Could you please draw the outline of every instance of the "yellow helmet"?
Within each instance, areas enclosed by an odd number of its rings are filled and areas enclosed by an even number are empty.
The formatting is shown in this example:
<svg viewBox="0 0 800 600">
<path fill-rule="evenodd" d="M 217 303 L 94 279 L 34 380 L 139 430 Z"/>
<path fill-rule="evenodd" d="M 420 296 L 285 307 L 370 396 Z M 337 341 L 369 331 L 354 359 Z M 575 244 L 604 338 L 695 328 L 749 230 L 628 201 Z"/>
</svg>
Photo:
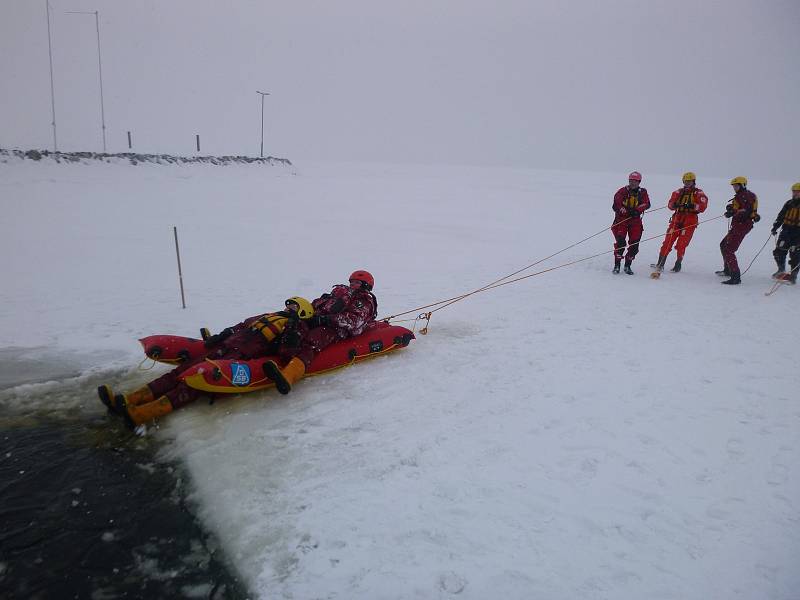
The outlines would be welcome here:
<svg viewBox="0 0 800 600">
<path fill-rule="evenodd" d="M 800 182 L 799 182 L 792 185 L 791 189 L 793 192 L 798 191 L 800 191 Z"/>
<path fill-rule="evenodd" d="M 696 181 L 696 176 L 694 172 L 685 172 L 682 177 L 682 181 L 685 183 L 689 181 Z"/>
<path fill-rule="evenodd" d="M 311 303 L 303 297 L 295 296 L 286 300 L 285 304 L 287 307 L 291 304 L 295 304 L 298 306 L 297 313 L 300 319 L 306 320 L 311 318 L 314 314 L 314 309 Z"/>
<path fill-rule="evenodd" d="M 738 176 L 733 178 L 730 182 L 731 185 L 738 184 L 745 186 L 747 185 L 747 178 L 742 176 Z"/>
</svg>

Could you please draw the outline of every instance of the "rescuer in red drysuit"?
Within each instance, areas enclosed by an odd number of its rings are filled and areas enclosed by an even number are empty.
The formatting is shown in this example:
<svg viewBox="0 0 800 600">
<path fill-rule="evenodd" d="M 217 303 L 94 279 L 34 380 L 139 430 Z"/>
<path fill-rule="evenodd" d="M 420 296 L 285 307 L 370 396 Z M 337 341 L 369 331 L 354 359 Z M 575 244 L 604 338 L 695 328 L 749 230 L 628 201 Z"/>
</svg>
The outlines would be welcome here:
<svg viewBox="0 0 800 600">
<path fill-rule="evenodd" d="M 663 271 L 668 254 L 672 251 L 672 246 L 676 244 L 677 257 L 672 272 L 680 272 L 682 265 L 682 259 L 691 240 L 698 223 L 698 214 L 706 210 L 708 203 L 708 199 L 703 190 L 696 186 L 696 175 L 692 172 L 685 172 L 682 178 L 683 186 L 673 192 L 668 202 L 668 208 L 674 212 L 670 219 L 666 235 L 661 247 L 656 267 L 659 271 Z"/>
<path fill-rule="evenodd" d="M 642 177 L 639 172 L 635 171 L 629 174 L 629 184 L 616 192 L 612 206 L 615 216 L 611 229 L 615 239 L 614 250 L 614 264 L 613 273 L 619 273 L 622 259 L 627 244 L 627 251 L 625 255 L 624 272 L 630 275 L 634 274 L 631 268 L 631 264 L 639 250 L 639 244 L 643 231 L 643 227 L 641 219 L 642 213 L 651 207 L 647 189 L 640 187 Z"/>
<path fill-rule="evenodd" d="M 744 177 L 740 176 L 730 180 L 736 195 L 726 207 L 725 216 L 731 219 L 730 228 L 727 234 L 720 243 L 720 248 L 724 263 L 723 270 L 715 272 L 717 275 L 730 277 L 722 284 L 731 285 L 741 284 L 741 274 L 735 254 L 743 239 L 760 219 L 757 212 L 758 206 L 757 196 L 746 188 L 748 180 Z"/>
<path fill-rule="evenodd" d="M 273 361 L 267 361 L 264 365 L 264 373 L 275 382 L 280 393 L 287 394 L 295 382 L 302 378 L 315 356 L 326 347 L 339 340 L 359 335 L 363 332 L 366 325 L 375 320 L 377 313 L 377 299 L 371 291 L 374 285 L 374 278 L 368 271 L 358 270 L 349 275 L 349 285 L 335 285 L 332 290 L 313 301 L 314 315 L 309 322 L 310 331 L 303 338 L 296 354 L 285 367 L 281 368 Z"/>
</svg>

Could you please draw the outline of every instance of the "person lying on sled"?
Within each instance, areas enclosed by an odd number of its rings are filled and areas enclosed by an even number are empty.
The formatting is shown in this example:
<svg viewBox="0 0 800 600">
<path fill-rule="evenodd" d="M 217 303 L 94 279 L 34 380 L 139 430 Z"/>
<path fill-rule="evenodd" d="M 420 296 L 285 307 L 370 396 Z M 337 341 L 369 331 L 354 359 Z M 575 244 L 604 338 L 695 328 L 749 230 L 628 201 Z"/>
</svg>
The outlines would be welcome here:
<svg viewBox="0 0 800 600">
<path fill-rule="evenodd" d="M 206 354 L 185 362 L 174 369 L 131 393 L 113 395 L 110 385 L 102 385 L 97 389 L 100 400 L 113 412 L 121 415 L 129 426 L 133 427 L 167 414 L 196 400 L 203 392 L 192 388 L 178 380 L 178 376 L 189 368 L 207 359 L 225 359 L 248 360 L 264 356 L 277 356 L 284 362 L 293 358 L 301 350 L 301 342 L 308 332 L 308 320 L 314 316 L 314 309 L 309 300 L 296 296 L 285 300 L 285 310 L 251 317 L 205 340 Z"/>
<path fill-rule="evenodd" d="M 377 300 L 372 291 L 374 284 L 374 278 L 367 270 L 356 270 L 349 276 L 349 285 L 338 284 L 333 287 L 330 293 L 326 293 L 312 302 L 314 314 L 309 321 L 310 330 L 301 339 L 299 349 L 283 369 L 274 361 L 266 361 L 263 366 L 264 374 L 274 381 L 279 392 L 286 395 L 290 392 L 293 384 L 303 377 L 315 356 L 325 348 L 339 340 L 360 335 L 369 323 L 375 321 L 377 313 Z"/>
</svg>

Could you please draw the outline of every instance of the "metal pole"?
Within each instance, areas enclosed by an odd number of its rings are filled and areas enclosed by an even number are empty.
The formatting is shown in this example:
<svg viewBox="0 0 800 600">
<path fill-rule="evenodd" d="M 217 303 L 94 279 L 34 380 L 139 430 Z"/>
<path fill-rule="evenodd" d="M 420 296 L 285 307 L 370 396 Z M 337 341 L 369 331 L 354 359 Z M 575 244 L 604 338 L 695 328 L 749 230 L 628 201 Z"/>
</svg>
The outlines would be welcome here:
<svg viewBox="0 0 800 600">
<path fill-rule="evenodd" d="M 100 94 L 101 122 L 103 145 L 103 153 L 107 153 L 106 138 L 106 129 L 104 115 L 104 100 L 102 74 L 101 49 L 100 43 L 99 20 L 99 11 L 67 11 L 67 14 L 79 14 L 94 15 L 96 22 L 97 39 L 98 59 L 99 84 Z"/>
<path fill-rule="evenodd" d="M 260 153 L 260 157 L 263 158 L 263 151 L 264 129 L 264 100 L 265 96 L 261 94 L 261 134 Z"/>
<path fill-rule="evenodd" d="M 130 149 L 132 148 L 131 133 L 129 130 L 127 133 L 128 144 L 128 148 Z"/>
<path fill-rule="evenodd" d="M 261 95 L 261 140 L 260 157 L 264 158 L 263 157 L 263 152 L 264 130 L 264 98 L 266 95 L 270 95 L 269 93 L 257 91 L 257 93 Z"/>
<path fill-rule="evenodd" d="M 199 154 L 200 150 L 200 138 L 199 134 L 196 134 L 196 145 L 197 151 Z"/>
<path fill-rule="evenodd" d="M 179 279 L 181 294 L 182 304 L 182 308 L 185 309 L 186 307 L 182 274 L 181 264 L 179 250 L 177 227 L 173 226 L 178 268 Z"/>
<path fill-rule="evenodd" d="M 54 89 L 53 74 L 52 45 L 51 39 L 50 14 L 49 0 L 45 0 L 46 5 L 47 19 L 48 43 L 50 74 L 51 98 L 52 119 L 54 150 L 56 152 L 58 151 L 57 146 L 56 120 L 55 111 Z"/>
<path fill-rule="evenodd" d="M 102 75 L 101 52 L 100 38 L 99 21 L 99 11 L 94 11 L 96 23 L 98 58 L 98 66 L 100 86 L 101 119 L 103 143 L 103 152 L 107 153 L 106 140 L 106 128 L 104 116 L 104 106 L 103 83 Z"/>
</svg>

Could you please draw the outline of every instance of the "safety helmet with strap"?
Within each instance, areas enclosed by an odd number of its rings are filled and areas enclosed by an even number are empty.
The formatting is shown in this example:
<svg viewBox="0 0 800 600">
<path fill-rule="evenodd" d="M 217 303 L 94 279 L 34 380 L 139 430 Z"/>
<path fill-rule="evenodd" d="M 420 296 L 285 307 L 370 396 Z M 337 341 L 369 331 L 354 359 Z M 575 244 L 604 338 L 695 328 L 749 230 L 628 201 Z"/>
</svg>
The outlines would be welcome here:
<svg viewBox="0 0 800 600">
<path fill-rule="evenodd" d="M 364 286 L 367 290 L 371 291 L 374 286 L 374 278 L 370 272 L 363 270 L 356 270 L 349 276 L 349 281 L 360 281 Z"/>
<path fill-rule="evenodd" d="M 289 298 L 285 301 L 285 306 L 288 307 L 293 304 L 298 306 L 296 313 L 299 318 L 305 320 L 310 319 L 314 314 L 314 309 L 311 303 L 307 299 L 297 296 Z"/>
</svg>

